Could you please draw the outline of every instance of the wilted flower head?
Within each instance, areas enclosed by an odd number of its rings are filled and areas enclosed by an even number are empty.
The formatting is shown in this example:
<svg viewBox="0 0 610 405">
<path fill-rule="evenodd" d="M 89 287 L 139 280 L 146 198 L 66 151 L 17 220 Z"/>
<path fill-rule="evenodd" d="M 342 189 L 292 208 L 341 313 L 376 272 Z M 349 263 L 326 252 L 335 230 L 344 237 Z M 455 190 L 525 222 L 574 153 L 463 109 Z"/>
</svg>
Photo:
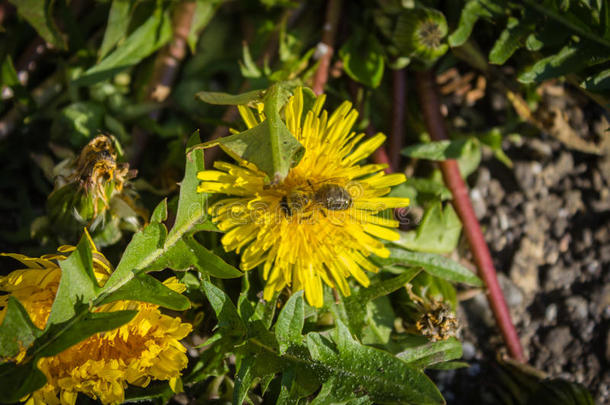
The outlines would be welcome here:
<svg viewBox="0 0 610 405">
<path fill-rule="evenodd" d="M 130 384 L 143 387 L 148 385 L 151 380 L 169 380 L 173 389 L 178 383 L 181 371 L 187 364 L 186 350 L 180 342 L 191 330 L 191 325 L 161 313 L 157 305 L 133 301 L 119 301 L 97 307 L 98 312 L 108 312 L 122 310 L 138 310 L 137 315 L 128 323 L 116 329 L 94 335 L 54 356 L 41 358 L 37 365 L 47 378 L 47 384 L 27 397 L 28 404 L 60 404 L 73 405 L 79 393 L 83 393 L 106 404 L 117 404 L 123 402 L 125 388 Z M 28 313 L 34 325 L 41 329 L 45 327 L 61 279 L 61 269 L 56 262 L 65 259 L 64 253 L 70 252 L 74 247 L 65 245 L 59 249 L 59 253 L 35 258 L 17 254 L 2 254 L 19 260 L 25 267 L 0 278 L 0 290 L 9 294 L 0 295 L 0 324 L 4 319 L 9 296 L 18 299 Z M 92 246 L 94 274 L 102 286 L 112 272 L 112 267 L 103 255 Z M 163 283 L 178 293 L 186 288 L 173 277 Z M 25 356 L 26 348 L 23 348 L 15 360 L 19 363 Z"/>
<path fill-rule="evenodd" d="M 323 304 L 323 282 L 347 295 L 351 292 L 346 279 L 351 275 L 364 286 L 368 286 L 369 280 L 364 270 L 376 272 L 377 268 L 367 257 L 372 254 L 387 258 L 390 252 L 376 237 L 394 241 L 400 237 L 394 229 L 399 225 L 396 220 L 379 214 L 386 209 L 407 206 L 410 200 L 404 198 L 383 197 L 391 191 L 390 187 L 406 181 L 403 174 L 384 174 L 382 164 L 359 164 L 379 147 L 386 138 L 382 133 L 364 140 L 364 134 L 357 134 L 350 131 L 357 118 L 357 112 L 351 109 L 351 103 L 345 101 L 331 116 L 323 108 L 325 96 L 318 97 L 309 110 L 304 110 L 303 90 L 297 89 L 284 108 L 286 127 L 306 149 L 303 157 L 282 182 L 272 185 L 266 183 L 264 173 L 246 162 L 239 166 L 223 162 L 215 162 L 215 170 L 201 171 L 198 176 L 202 182 L 197 191 L 212 193 L 221 193 L 230 196 L 215 203 L 209 211 L 220 229 L 226 233 L 222 239 L 225 250 L 241 252 L 241 268 L 247 271 L 263 264 L 263 276 L 266 281 L 264 296 L 269 301 L 275 292 L 289 285 L 295 290 L 304 290 L 309 304 L 319 307 Z M 257 114 L 248 107 L 240 106 L 239 110 L 248 128 L 253 128 L 265 119 L 260 107 Z"/>
<path fill-rule="evenodd" d="M 459 328 L 459 323 L 455 313 L 448 302 L 432 296 L 426 296 L 426 288 L 420 289 L 421 297 L 413 292 L 413 286 L 407 283 L 406 290 L 411 301 L 412 309 L 410 316 L 414 321 L 414 328 L 416 332 L 424 336 L 434 342 L 448 339 L 457 336 Z"/>
<path fill-rule="evenodd" d="M 120 193 L 129 172 L 129 164 L 125 163 L 117 163 L 117 153 L 112 138 L 106 135 L 99 135 L 89 142 L 82 151 L 74 163 L 73 171 L 70 176 L 70 181 L 78 182 L 81 188 L 88 194 L 91 194 L 92 201 L 96 216 L 99 203 L 103 204 L 104 208 L 108 207 L 111 194 L 114 190 Z M 110 191 L 108 185 L 112 186 Z"/>
<path fill-rule="evenodd" d="M 118 163 L 117 143 L 113 136 L 99 135 L 90 141 L 82 150 L 79 155 L 71 160 L 60 163 L 55 169 L 55 189 L 49 196 L 47 203 L 48 218 L 45 223 L 49 233 L 72 240 L 80 231 L 84 225 L 94 232 L 100 229 L 99 225 L 111 223 L 111 227 L 102 238 L 94 233 L 95 242 L 105 245 L 111 244 L 120 239 L 120 229 L 137 231 L 141 224 L 140 218 L 145 218 L 146 214 L 135 203 L 136 192 L 126 186 L 130 178 L 134 177 L 136 172 L 129 169 L 128 163 Z M 36 228 L 45 227 L 38 224 Z"/>
</svg>

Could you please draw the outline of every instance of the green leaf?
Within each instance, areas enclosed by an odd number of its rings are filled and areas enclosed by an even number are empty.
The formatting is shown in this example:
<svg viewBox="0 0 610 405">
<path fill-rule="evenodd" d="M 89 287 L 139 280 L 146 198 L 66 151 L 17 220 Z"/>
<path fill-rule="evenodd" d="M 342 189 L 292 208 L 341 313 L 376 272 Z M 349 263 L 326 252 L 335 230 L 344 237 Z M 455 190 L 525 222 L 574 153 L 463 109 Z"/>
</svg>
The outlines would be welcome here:
<svg viewBox="0 0 610 405">
<path fill-rule="evenodd" d="M 103 292 L 111 292 L 129 281 L 138 272 L 148 267 L 161 257 L 168 249 L 164 247 L 167 231 L 165 226 L 159 223 L 152 222 L 141 231 L 135 234 L 125 250 L 117 267 L 105 284 L 103 288 Z"/>
<path fill-rule="evenodd" d="M 419 252 L 413 252 L 398 248 L 390 248 L 390 258 L 380 258 L 375 260 L 386 265 L 392 265 L 399 264 L 409 266 L 415 266 L 423 268 L 426 272 L 434 276 L 450 281 L 463 283 L 475 286 L 482 286 L 482 281 L 472 272 L 458 263 L 447 258 L 436 254 Z"/>
<path fill-rule="evenodd" d="M 283 180 L 287 175 L 291 167 L 297 164 L 304 154 L 304 148 L 290 132 L 281 117 L 280 111 L 284 106 L 290 95 L 286 87 L 291 87 L 282 83 L 271 86 L 266 92 L 263 100 L 266 119 L 256 126 L 240 133 L 204 143 L 195 148 L 207 148 L 218 145 L 234 159 L 241 162 L 246 161 L 252 163 L 260 170 L 266 173 L 273 183 Z"/>
<path fill-rule="evenodd" d="M 417 275 L 421 271 L 418 269 L 408 268 L 404 268 L 401 275 L 373 284 L 367 288 L 360 289 L 358 292 L 349 296 L 344 299 L 344 308 L 346 317 L 344 320 L 348 325 L 354 334 L 359 335 L 365 323 L 366 308 L 368 303 L 376 299 L 387 295 L 403 287 Z"/>
<path fill-rule="evenodd" d="M 587 90 L 592 91 L 601 92 L 610 90 L 610 69 L 606 69 L 589 77 L 581 83 L 581 86 Z M 610 8 L 610 6 L 607 7 Z"/>
<path fill-rule="evenodd" d="M 352 35 L 339 51 L 339 55 L 342 59 L 345 72 L 354 80 L 367 86 L 373 88 L 377 88 L 380 84 L 383 77 L 384 69 L 384 52 L 382 47 L 373 35 L 366 36 L 360 31 L 355 31 L 361 35 Z"/>
<path fill-rule="evenodd" d="M 204 29 L 215 14 L 217 9 L 225 0 L 216 0 L 212 1 L 208 0 L 196 0 L 196 7 L 191 24 L 190 30 L 187 39 L 188 44 L 193 55 L 196 51 L 197 42 L 199 37 L 199 33 Z"/>
<path fill-rule="evenodd" d="M 312 357 L 327 375 L 320 378 L 333 383 L 334 398 L 343 400 L 352 399 L 355 394 L 359 396 L 367 395 L 375 402 L 399 402 L 422 405 L 429 404 L 443 404 L 444 400 L 435 385 L 419 370 L 415 369 L 389 353 L 370 347 L 362 345 L 352 338 L 348 329 L 341 321 L 337 320 L 337 325 L 333 333 L 334 343 L 319 333 L 308 333 L 307 338 L 307 346 Z"/>
<path fill-rule="evenodd" d="M 374 345 L 386 345 L 390 340 L 391 334 L 394 328 L 394 323 L 396 316 L 389 297 L 386 295 L 369 302 L 366 307 L 366 313 L 364 321 L 365 325 L 362 332 L 362 336 L 361 340 L 363 344 Z"/>
<path fill-rule="evenodd" d="M 95 297 L 99 291 L 99 287 L 93 271 L 92 254 L 89 240 L 88 241 L 87 235 L 83 236 L 73 252 L 64 260 L 58 261 L 61 268 L 61 277 L 58 289 L 51 310 L 47 323 L 47 329 L 54 324 L 66 321 L 76 315 L 75 309 L 79 303 L 87 303 Z"/>
<path fill-rule="evenodd" d="M 412 177 L 407 179 L 406 186 L 414 188 L 418 194 L 429 194 L 443 201 L 452 199 L 452 195 L 450 190 L 445 186 L 441 183 L 434 179 L 430 178 L 420 178 Z M 417 201 L 414 197 L 411 201 Z"/>
<path fill-rule="evenodd" d="M 535 21 L 532 19 L 525 16 L 520 19 L 510 17 L 506 27 L 494 45 L 489 54 L 490 63 L 502 65 L 513 55 L 516 50 L 523 46 L 527 37 L 535 28 Z"/>
<path fill-rule="evenodd" d="M 452 206 L 448 203 L 443 210 L 441 202 L 435 202 L 428 206 L 420 223 L 416 230 L 405 232 L 399 231 L 400 239 L 395 244 L 410 250 L 437 253 L 448 253 L 453 251 L 457 245 L 461 231 L 462 225 Z"/>
<path fill-rule="evenodd" d="M 160 223 L 166 220 L 168 215 L 167 208 L 167 198 L 164 198 L 156 207 L 153 212 L 150 219 L 151 222 Z"/>
<path fill-rule="evenodd" d="M 124 38 L 128 30 L 132 7 L 137 3 L 130 0 L 113 0 L 110 10 L 107 25 L 99 52 L 99 60 L 103 59 L 108 53 L 120 40 Z"/>
<path fill-rule="evenodd" d="M 218 319 L 218 327 L 223 334 L 230 336 L 234 336 L 241 337 L 246 335 L 246 328 L 244 322 L 239 316 L 236 308 L 227 295 L 220 289 L 209 282 L 203 281 L 202 285 L 205 293 Z"/>
<path fill-rule="evenodd" d="M 341 389 L 341 381 L 340 377 L 333 376 L 324 382 L 318 394 L 310 404 L 313 405 L 342 404 L 351 404 L 357 400 L 366 400 L 370 401 L 364 403 L 372 403 L 365 394 L 367 390 L 358 390 L 353 393 L 345 392 L 345 390 Z"/>
<path fill-rule="evenodd" d="M 168 248 L 165 254 L 154 263 L 153 267 L 160 270 L 167 267 L 177 270 L 186 270 L 193 267 L 203 274 L 208 274 L 220 278 L 231 278 L 243 276 L 241 272 L 201 245 L 191 235 L 201 227 L 210 221 L 207 212 L 208 194 L 197 192 L 198 181 L 197 176 L 198 172 L 205 170 L 203 150 L 195 149 L 186 155 L 185 174 L 180 186 L 180 192 L 175 222 L 168 234 L 165 244 Z M 187 149 L 200 143 L 198 130 L 190 138 L 187 144 Z"/>
<path fill-rule="evenodd" d="M 187 235 L 178 240 L 170 247 L 154 262 L 147 269 L 151 271 L 156 271 L 168 268 L 179 271 L 193 268 L 205 275 L 209 275 L 219 278 L 234 278 L 243 276 L 242 272 L 227 263 L 221 258 L 197 242 L 193 237 Z"/>
<path fill-rule="evenodd" d="M 482 0 L 471 0 L 466 4 L 462 10 L 458 26 L 454 32 L 449 37 L 449 43 L 453 48 L 464 44 L 469 37 L 476 22 L 481 18 L 491 18 L 496 13 L 502 12 L 501 7 L 495 4 L 490 0 L 486 1 Z"/>
<path fill-rule="evenodd" d="M 216 277 L 225 278 L 240 277 L 242 273 L 202 246 L 191 235 L 205 225 L 207 218 L 206 208 L 207 204 L 207 194 L 197 192 L 197 173 L 204 168 L 203 151 L 194 149 L 186 157 L 185 177 L 182 182 L 175 223 L 169 234 L 164 225 L 158 222 L 152 222 L 141 231 L 135 234 L 126 249 L 116 269 L 104 286 L 104 292 L 109 293 L 119 288 L 133 278 L 135 273 L 142 271 L 158 271 L 169 267 L 175 270 L 186 270 L 193 267 L 205 274 L 211 274 Z M 164 218 L 166 209 L 163 201 L 158 208 L 158 213 L 152 216 L 157 219 Z M 195 144 L 199 141 L 198 134 L 194 134 L 189 141 L 189 145 Z"/>
<path fill-rule="evenodd" d="M 552 21 L 562 25 L 564 28 L 563 30 L 577 35 L 581 38 L 595 43 L 595 48 L 599 50 L 601 55 L 605 55 L 610 47 L 610 39 L 605 36 L 601 36 L 597 31 L 598 27 L 595 20 L 590 18 L 594 13 L 587 13 L 582 16 L 590 17 L 584 20 L 580 19 L 578 13 L 570 12 L 565 13 L 556 7 L 555 0 L 545 0 L 541 1 L 537 0 L 521 0 L 528 8 L 536 11 Z M 599 49 L 600 45 L 607 50 Z"/>
<path fill-rule="evenodd" d="M 68 139 L 73 146 L 80 147 L 84 146 L 101 129 L 105 112 L 103 104 L 93 101 L 79 101 L 68 105 L 61 110 L 59 115 L 54 123 L 53 132 L 60 132 L 62 136 L 66 137 L 66 132 Z"/>
<path fill-rule="evenodd" d="M 180 185 L 180 191 L 175 222 L 168 234 L 169 244 L 175 238 L 193 231 L 197 225 L 203 224 L 208 220 L 207 207 L 208 194 L 196 192 L 199 181 L 197 177 L 198 172 L 205 170 L 204 161 L 204 154 L 202 150 L 194 150 L 186 155 L 185 173 Z M 187 143 L 187 149 L 199 143 L 200 142 L 199 131 L 192 134 Z"/>
<path fill-rule="evenodd" d="M 455 311 L 457 307 L 457 294 L 453 284 L 445 279 L 431 275 L 429 272 L 424 271 L 412 280 L 411 284 L 413 291 L 416 295 L 437 301 L 441 301 L 450 304 L 453 311 Z"/>
<path fill-rule="evenodd" d="M 190 301 L 184 296 L 167 287 L 161 282 L 149 275 L 140 273 L 120 288 L 107 295 L 98 305 L 101 305 L 120 300 L 125 300 L 146 302 L 161 306 L 169 309 L 181 311 L 190 308 Z"/>
<path fill-rule="evenodd" d="M 235 384 L 233 394 L 233 398 L 232 405 L 242 405 L 250 387 L 254 379 L 253 370 L 255 359 L 254 357 L 247 357 L 242 360 L 237 373 L 235 380 Z"/>
<path fill-rule="evenodd" d="M 0 85 L 5 86 L 12 87 L 21 85 L 11 57 L 11 56 L 7 54 L 2 63 L 1 70 L 0 81 Z"/>
<path fill-rule="evenodd" d="M 490 147 L 495 157 L 509 168 L 513 168 L 513 164 L 509 157 L 505 154 L 502 148 L 502 140 L 503 136 L 499 128 L 493 128 L 484 134 L 479 137 L 480 142 L 486 146 Z"/>
<path fill-rule="evenodd" d="M 278 319 L 275 325 L 275 329 L 276 337 L 279 343 L 280 354 L 284 354 L 290 346 L 298 345 L 302 344 L 303 340 L 301 333 L 304 323 L 304 308 L 303 291 L 301 290 L 291 296 L 282 309 L 279 314 Z"/>
<path fill-rule="evenodd" d="M 204 102 L 217 105 L 247 105 L 259 102 L 262 102 L 265 91 L 263 90 L 255 90 L 235 95 L 219 92 L 208 92 L 204 91 L 196 93 L 195 97 Z"/>
<path fill-rule="evenodd" d="M 546 380 L 541 382 L 538 388 L 527 401 L 525 405 L 536 405 L 540 404 L 547 405 L 593 405 L 594 401 L 591 395 L 583 385 L 560 379 Z"/>
<path fill-rule="evenodd" d="M 56 48 L 60 50 L 67 49 L 66 41 L 63 35 L 55 25 L 53 15 L 54 0 L 9 0 L 16 8 L 19 14 L 28 21 L 28 22 L 38 33 L 43 39 L 51 44 Z"/>
<path fill-rule="evenodd" d="M 137 64 L 143 59 L 151 54 L 161 47 L 170 40 L 172 36 L 171 19 L 168 12 L 164 12 L 162 8 L 158 7 L 150 17 L 123 41 L 116 49 L 74 81 L 73 85 L 87 86 L 110 78 L 127 68 Z"/>
<path fill-rule="evenodd" d="M 608 61 L 610 57 L 607 52 L 603 51 L 597 47 L 590 46 L 586 46 L 580 43 L 565 45 L 558 53 L 539 60 L 532 66 L 519 75 L 518 80 L 524 83 L 539 83 L 545 80 L 572 73 L 577 73 L 590 66 Z"/>
<path fill-rule="evenodd" d="M 37 328 L 32 322 L 27 312 L 20 302 L 11 295 L 9 295 L 5 311 L 5 316 L 0 328 L 0 358 L 14 357 L 18 354 L 20 349 L 29 347 L 35 339 L 41 335 L 42 331 Z"/>
<path fill-rule="evenodd" d="M 242 76 L 246 78 L 260 78 L 262 75 L 262 73 L 256 64 L 251 55 L 250 50 L 248 44 L 244 41 L 242 45 L 243 59 L 243 63 L 240 59 L 239 65 Z"/>
<path fill-rule="evenodd" d="M 426 368 L 431 365 L 458 359 L 462 356 L 462 347 L 460 342 L 456 338 L 452 337 L 446 340 L 435 342 L 429 342 L 424 344 L 409 348 L 397 354 L 396 357 L 409 364 L 412 366 L 419 368 Z"/>
<path fill-rule="evenodd" d="M 77 317 L 61 323 L 51 325 L 45 333 L 35 343 L 34 351 L 37 356 L 44 357 L 53 356 L 80 342 L 97 333 L 111 330 L 119 327 L 127 323 L 133 319 L 138 311 L 128 310 L 124 311 L 104 312 L 81 312 Z"/>
<path fill-rule="evenodd" d="M 408 157 L 438 161 L 443 161 L 449 159 L 456 159 L 461 156 L 468 140 L 464 139 L 449 141 L 451 140 L 445 140 L 419 144 L 408 147 L 401 150 L 401 154 Z"/>
<path fill-rule="evenodd" d="M 471 365 L 469 363 L 460 361 L 449 361 L 447 362 L 434 364 L 428 367 L 429 369 L 438 370 L 451 370 L 463 368 L 467 368 Z"/>
<path fill-rule="evenodd" d="M 480 142 L 475 138 L 470 137 L 466 141 L 465 145 L 460 155 L 457 160 L 461 175 L 465 179 L 477 169 L 481 161 L 482 154 Z"/>
<path fill-rule="evenodd" d="M 46 383 L 46 377 L 36 366 L 35 362 L 30 362 L 18 365 L 11 362 L 0 364 L 0 402 L 9 404 L 12 403 L 17 403 L 26 395 L 43 387 Z"/>
</svg>

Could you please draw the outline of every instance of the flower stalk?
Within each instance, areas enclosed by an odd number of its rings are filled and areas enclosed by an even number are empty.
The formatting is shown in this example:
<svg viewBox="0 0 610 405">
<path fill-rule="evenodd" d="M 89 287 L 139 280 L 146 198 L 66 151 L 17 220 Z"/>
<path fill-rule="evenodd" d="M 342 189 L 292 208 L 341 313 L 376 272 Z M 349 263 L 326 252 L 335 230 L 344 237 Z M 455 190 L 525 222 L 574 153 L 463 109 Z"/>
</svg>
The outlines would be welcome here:
<svg viewBox="0 0 610 405">
<path fill-rule="evenodd" d="M 477 266 L 479 273 L 487 288 L 487 294 L 491 309 L 510 353 L 511 357 L 520 362 L 525 362 L 523 350 L 515 328 L 512 322 L 508 308 L 498 281 L 492 258 L 470 200 L 467 187 L 462 177 L 456 160 L 450 159 L 439 163 L 445 183 L 453 195 L 453 204 L 463 224 L 465 233 Z M 417 87 L 424 118 L 430 136 L 434 142 L 449 139 L 446 126 L 440 108 L 440 101 L 436 85 L 434 72 L 430 71 L 424 71 L 417 74 Z"/>
</svg>

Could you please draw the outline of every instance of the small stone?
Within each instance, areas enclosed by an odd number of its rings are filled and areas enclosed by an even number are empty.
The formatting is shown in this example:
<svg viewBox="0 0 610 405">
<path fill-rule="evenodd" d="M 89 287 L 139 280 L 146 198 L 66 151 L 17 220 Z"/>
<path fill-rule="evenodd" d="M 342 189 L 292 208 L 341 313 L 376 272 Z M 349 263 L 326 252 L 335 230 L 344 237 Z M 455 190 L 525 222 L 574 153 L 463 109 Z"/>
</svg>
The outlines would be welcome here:
<svg viewBox="0 0 610 405">
<path fill-rule="evenodd" d="M 542 180 L 538 177 L 543 168 L 539 162 L 517 162 L 514 166 L 514 171 L 517 182 L 523 192 L 528 198 L 532 198 L 540 189 L 539 184 Z"/>
<path fill-rule="evenodd" d="M 471 190 L 470 195 L 471 200 L 473 208 L 475 212 L 476 217 L 480 220 L 484 218 L 486 214 L 487 210 L 486 203 L 483 198 L 479 189 L 476 188 Z"/>
<path fill-rule="evenodd" d="M 565 326 L 561 326 L 552 329 L 549 331 L 544 341 L 545 347 L 554 355 L 559 357 L 563 357 L 564 352 L 570 343 L 573 339 L 569 327 Z"/>
<path fill-rule="evenodd" d="M 509 274 L 512 281 L 528 296 L 533 296 L 539 289 L 538 266 L 543 264 L 544 252 L 542 243 L 535 243 L 526 237 L 522 239 L 519 249 L 515 254 Z"/>
<path fill-rule="evenodd" d="M 499 206 L 503 203 L 505 196 L 505 192 L 502 186 L 499 181 L 495 179 L 491 179 L 488 185 L 489 189 L 488 196 L 488 201 L 491 206 Z"/>
<path fill-rule="evenodd" d="M 487 189 L 490 183 L 491 179 L 491 175 L 489 169 L 483 166 L 481 166 L 477 171 L 477 176 L 474 188 L 479 189 Z"/>
<path fill-rule="evenodd" d="M 575 214 L 580 211 L 584 211 L 584 206 L 581 193 L 579 190 L 574 189 L 566 192 L 565 197 L 566 208 L 567 208 L 571 216 Z"/>
<path fill-rule="evenodd" d="M 498 273 L 498 280 L 506 301 L 507 305 L 512 308 L 517 308 L 522 304 L 523 300 L 523 294 L 519 288 L 508 278 L 502 273 Z"/>
<path fill-rule="evenodd" d="M 523 203 L 524 199 L 523 193 L 519 193 L 515 192 L 508 195 L 506 199 L 506 201 L 510 207 L 514 209 L 516 208 Z"/>
<path fill-rule="evenodd" d="M 556 323 L 555 322 L 557 318 L 558 309 L 557 304 L 553 303 L 549 305 L 548 305 L 545 311 L 545 321 L 550 324 Z"/>
<path fill-rule="evenodd" d="M 571 239 L 571 238 L 570 234 L 567 234 L 563 236 L 559 243 L 559 251 L 563 253 L 567 252 L 570 245 Z"/>
<path fill-rule="evenodd" d="M 475 356 L 476 352 L 476 348 L 475 347 L 472 343 L 468 341 L 465 341 L 462 343 L 463 359 L 467 361 L 472 360 Z"/>
<path fill-rule="evenodd" d="M 504 209 L 503 208 L 499 208 L 496 213 L 498 217 L 499 222 L 499 226 L 501 230 L 506 231 L 509 227 L 509 222 L 508 217 Z"/>
<path fill-rule="evenodd" d="M 569 224 L 568 220 L 564 217 L 558 215 L 556 219 L 553 223 L 553 235 L 557 238 L 561 238 L 565 233 L 567 229 Z"/>
<path fill-rule="evenodd" d="M 474 363 L 467 369 L 467 373 L 470 377 L 474 377 L 480 374 L 481 372 L 481 367 L 478 363 Z"/>
<path fill-rule="evenodd" d="M 548 143 L 536 138 L 528 139 L 527 145 L 532 154 L 534 158 L 542 160 L 543 159 L 547 159 L 551 157 L 553 152 L 551 147 Z"/>
<path fill-rule="evenodd" d="M 600 268 L 599 262 L 597 260 L 593 260 L 592 262 L 588 264 L 586 268 L 587 272 L 591 274 L 592 275 L 597 275 L 598 271 Z"/>
<path fill-rule="evenodd" d="M 580 296 L 576 295 L 571 297 L 566 300 L 566 306 L 569 312 L 574 320 L 586 320 L 588 315 L 588 304 L 587 300 Z"/>
</svg>

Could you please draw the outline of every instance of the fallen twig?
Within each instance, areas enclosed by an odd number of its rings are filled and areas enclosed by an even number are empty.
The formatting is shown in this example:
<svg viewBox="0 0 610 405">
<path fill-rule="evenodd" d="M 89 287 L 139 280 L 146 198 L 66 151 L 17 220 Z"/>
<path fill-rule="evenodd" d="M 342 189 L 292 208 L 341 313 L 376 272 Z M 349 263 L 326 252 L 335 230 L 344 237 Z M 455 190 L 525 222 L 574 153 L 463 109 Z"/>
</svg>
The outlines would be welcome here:
<svg viewBox="0 0 610 405">
<path fill-rule="evenodd" d="M 470 200 L 467 187 L 462 177 L 456 160 L 451 159 L 439 162 L 445 183 L 452 193 L 453 197 L 453 204 L 463 224 L 465 233 L 481 277 L 486 285 L 489 303 L 499 328 L 503 336 L 511 357 L 520 362 L 525 361 L 520 341 L 511 319 L 510 314 L 498 281 L 492 258 Z M 434 73 L 430 71 L 418 73 L 417 80 L 417 87 L 425 122 L 431 138 L 436 141 L 448 139 L 447 130 L 441 111 Z"/>
</svg>

